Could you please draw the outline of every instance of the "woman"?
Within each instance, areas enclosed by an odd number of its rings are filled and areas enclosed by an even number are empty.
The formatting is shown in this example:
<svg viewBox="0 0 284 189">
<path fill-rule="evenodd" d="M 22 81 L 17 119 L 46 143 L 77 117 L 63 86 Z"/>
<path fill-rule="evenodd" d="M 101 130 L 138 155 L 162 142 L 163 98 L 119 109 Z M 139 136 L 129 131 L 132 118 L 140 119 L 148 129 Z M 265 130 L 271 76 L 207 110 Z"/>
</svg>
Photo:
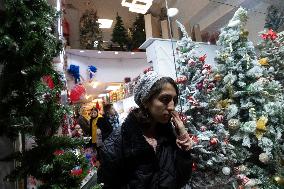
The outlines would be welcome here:
<svg viewBox="0 0 284 189">
<path fill-rule="evenodd" d="M 178 95 L 178 89 L 173 79 L 166 77 L 160 77 L 154 72 L 147 72 L 139 81 L 135 88 L 134 100 L 139 107 L 130 113 L 120 128 L 114 131 L 108 139 L 104 142 L 101 152 L 101 166 L 98 171 L 98 181 L 104 183 L 104 188 L 107 189 L 111 188 L 116 189 L 175 189 L 183 187 L 189 181 L 192 167 L 190 152 L 192 145 L 192 141 L 178 115 L 174 110 L 177 103 Z M 174 127 L 170 124 L 172 119 Z"/>
<path fill-rule="evenodd" d="M 92 139 L 91 141 L 93 145 L 95 148 L 99 146 L 101 146 L 102 141 L 103 141 L 109 136 L 112 131 L 112 128 L 108 122 L 104 119 L 102 115 L 99 114 L 97 109 L 96 108 L 92 108 L 90 114 L 91 119 L 90 120 L 91 135 Z"/>
<path fill-rule="evenodd" d="M 118 114 L 115 109 L 114 110 L 113 104 L 108 104 L 104 105 L 104 112 L 105 112 L 104 116 L 114 129 L 119 127 L 119 118 Z"/>
</svg>

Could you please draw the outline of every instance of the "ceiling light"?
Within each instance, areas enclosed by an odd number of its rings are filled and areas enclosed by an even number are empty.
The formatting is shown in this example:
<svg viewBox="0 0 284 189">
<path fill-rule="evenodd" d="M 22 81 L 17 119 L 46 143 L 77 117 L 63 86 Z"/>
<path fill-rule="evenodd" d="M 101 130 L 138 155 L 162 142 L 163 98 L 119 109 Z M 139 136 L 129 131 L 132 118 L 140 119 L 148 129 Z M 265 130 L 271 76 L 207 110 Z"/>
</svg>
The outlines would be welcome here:
<svg viewBox="0 0 284 189">
<path fill-rule="evenodd" d="M 118 54 L 117 50 L 115 53 L 116 54 Z"/>
<path fill-rule="evenodd" d="M 98 51 L 98 54 L 101 54 L 101 51 Z"/>
<path fill-rule="evenodd" d="M 129 11 L 138 13 L 145 14 L 151 6 L 153 1 L 154 0 L 122 0 L 122 1 L 121 5 L 129 8 Z"/>
<path fill-rule="evenodd" d="M 88 100 L 91 96 L 92 95 L 85 95 L 85 98 Z"/>
<path fill-rule="evenodd" d="M 99 94 L 98 96 L 99 98 L 104 97 L 108 94 Z"/>
<path fill-rule="evenodd" d="M 167 13 L 169 17 L 173 17 L 178 14 L 179 10 L 176 8 L 169 8 L 167 12 Z"/>
<path fill-rule="evenodd" d="M 95 81 L 91 84 L 93 88 L 98 88 L 96 87 L 100 84 L 99 83 Z"/>
<path fill-rule="evenodd" d="M 113 21 L 114 20 L 108 19 L 98 19 L 98 21 L 100 24 L 100 26 L 98 27 L 103 28 L 111 28 Z"/>
<path fill-rule="evenodd" d="M 132 52 L 130 53 L 133 55 L 136 53 Z"/>
<path fill-rule="evenodd" d="M 86 51 L 83 50 L 78 51 L 82 53 Z"/>
<path fill-rule="evenodd" d="M 118 90 L 120 87 L 121 86 L 109 86 L 105 89 L 108 91 Z"/>
</svg>

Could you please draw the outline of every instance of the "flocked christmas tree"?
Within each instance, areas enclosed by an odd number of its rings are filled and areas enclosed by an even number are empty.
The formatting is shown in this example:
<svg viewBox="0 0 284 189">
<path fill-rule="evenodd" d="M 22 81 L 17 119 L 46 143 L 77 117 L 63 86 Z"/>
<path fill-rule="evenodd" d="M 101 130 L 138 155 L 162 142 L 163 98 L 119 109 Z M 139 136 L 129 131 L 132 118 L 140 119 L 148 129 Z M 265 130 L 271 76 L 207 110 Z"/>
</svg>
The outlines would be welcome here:
<svg viewBox="0 0 284 189">
<path fill-rule="evenodd" d="M 0 76 L 0 133 L 14 139 L 20 134 L 23 138 L 28 137 L 34 141 L 33 145 L 29 149 L 25 149 L 24 141 L 22 151 L 19 151 L 6 158 L 7 160 L 11 158 L 16 159 L 18 165 L 14 171 L 8 177 L 10 181 L 16 179 L 24 178 L 31 175 L 42 182 L 41 188 L 79 188 L 83 175 L 83 170 L 86 165 L 83 157 L 73 152 L 73 149 L 83 142 L 67 137 L 63 137 L 57 136 L 59 128 L 63 120 L 63 115 L 67 113 L 67 108 L 60 103 L 60 95 L 63 84 L 61 80 L 61 76 L 54 70 L 52 63 L 53 58 L 57 56 L 61 49 L 61 44 L 52 29 L 56 20 L 56 11 L 45 1 L 20 1 L 22 0 L 13 1 L 7 0 L 3 2 L 5 7 L 4 14 L 1 20 L 0 39 L 0 62 L 2 69 Z"/>
<path fill-rule="evenodd" d="M 223 109 L 217 106 L 216 108 L 224 115 L 224 126 L 230 130 L 230 141 L 235 147 L 236 157 L 237 163 L 235 169 L 235 174 L 240 188 L 251 188 L 256 187 L 265 189 L 272 188 L 274 189 L 283 187 L 283 151 L 283 103 L 279 103 L 282 97 L 281 86 L 279 83 L 271 78 L 266 77 L 265 72 L 257 60 L 253 44 L 248 39 L 248 31 L 245 30 L 245 25 L 248 19 L 246 10 L 239 8 L 229 22 L 227 26 L 222 29 L 217 44 L 221 46 L 220 50 L 217 53 L 216 59 L 218 70 L 215 72 L 223 78 L 216 84 L 216 93 L 215 100 L 221 105 L 225 100 L 227 104 Z"/>
<path fill-rule="evenodd" d="M 183 34 L 183 38 L 177 42 L 177 53 L 178 57 L 177 62 L 177 80 L 179 91 L 181 91 L 178 108 L 181 113 L 182 111 L 181 117 L 186 123 L 195 143 L 192 152 L 193 163 L 192 184 L 194 188 L 230 188 L 233 180 L 232 173 L 234 162 L 234 147 L 228 143 L 229 133 L 224 127 L 223 123 L 223 116 L 213 111 L 214 103 L 210 100 L 216 82 L 221 80 L 220 75 L 213 75 L 211 65 L 205 63 L 206 55 L 199 55 L 197 43 L 193 42 L 186 32 L 185 28 L 178 22 L 178 24 Z"/>
<path fill-rule="evenodd" d="M 112 42 L 115 43 L 119 44 L 119 45 L 122 51 L 123 49 L 124 51 L 124 45 L 125 47 L 128 43 L 127 34 L 127 32 L 124 26 L 122 19 L 118 14 L 118 12 L 116 18 L 116 23 L 113 30 L 112 37 Z"/>
<path fill-rule="evenodd" d="M 103 37 L 102 32 L 99 26 L 100 26 L 98 19 L 97 13 L 95 10 L 91 9 L 85 11 L 80 19 L 80 44 L 81 48 L 86 49 L 96 49 L 100 50 L 102 49 Z"/>
<path fill-rule="evenodd" d="M 133 24 L 132 31 L 132 49 L 136 49 L 140 47 L 145 41 L 146 40 L 145 27 L 144 15 L 140 14 L 136 17 L 136 18 Z"/>
</svg>

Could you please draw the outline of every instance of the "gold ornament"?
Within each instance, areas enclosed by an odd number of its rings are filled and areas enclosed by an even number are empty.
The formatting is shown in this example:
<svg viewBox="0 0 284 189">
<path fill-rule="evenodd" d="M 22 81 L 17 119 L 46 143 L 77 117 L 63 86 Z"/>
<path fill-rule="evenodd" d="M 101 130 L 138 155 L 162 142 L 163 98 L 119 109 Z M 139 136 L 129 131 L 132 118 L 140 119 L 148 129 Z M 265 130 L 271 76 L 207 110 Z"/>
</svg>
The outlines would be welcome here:
<svg viewBox="0 0 284 189">
<path fill-rule="evenodd" d="M 220 74 L 216 74 L 214 77 L 214 80 L 218 81 L 218 82 L 222 80 L 222 76 Z"/>
<path fill-rule="evenodd" d="M 225 100 L 220 100 L 217 104 L 217 108 L 221 109 L 225 109 L 228 108 L 230 100 L 231 99 L 223 99 Z"/>
<path fill-rule="evenodd" d="M 268 66 L 269 65 L 268 62 L 268 58 L 260 58 L 262 59 L 258 60 L 259 64 L 263 66 Z"/>
<path fill-rule="evenodd" d="M 241 37 L 246 38 L 248 37 L 249 33 L 247 30 L 241 29 L 240 33 Z"/>
<path fill-rule="evenodd" d="M 256 131 L 255 135 L 259 141 L 261 139 L 263 135 L 266 131 L 267 130 L 266 125 L 268 121 L 268 118 L 264 116 L 262 116 L 257 120 L 256 125 Z"/>
<path fill-rule="evenodd" d="M 238 129 L 240 127 L 240 123 L 239 119 L 231 119 L 228 121 L 228 125 L 229 129 L 234 130 Z"/>
<path fill-rule="evenodd" d="M 284 186 L 284 178 L 279 176 L 275 176 L 274 179 L 277 183 L 278 184 L 282 186 Z"/>
</svg>

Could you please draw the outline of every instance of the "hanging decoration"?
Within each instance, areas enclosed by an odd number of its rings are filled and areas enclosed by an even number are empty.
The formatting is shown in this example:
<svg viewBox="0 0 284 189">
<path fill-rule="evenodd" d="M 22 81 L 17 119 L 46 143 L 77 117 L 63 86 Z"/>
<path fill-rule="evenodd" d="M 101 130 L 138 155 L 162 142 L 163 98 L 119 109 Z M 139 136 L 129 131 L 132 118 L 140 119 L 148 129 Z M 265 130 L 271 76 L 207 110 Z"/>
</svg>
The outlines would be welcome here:
<svg viewBox="0 0 284 189">
<path fill-rule="evenodd" d="M 80 72 L 79 71 L 80 67 L 75 65 L 71 64 L 68 70 L 69 73 L 73 76 L 75 80 L 75 84 L 78 84 L 76 83 L 80 82 Z"/>
<path fill-rule="evenodd" d="M 86 90 L 84 86 L 80 84 L 78 84 L 74 86 L 70 93 L 70 100 L 71 102 L 75 102 L 79 100 L 80 100 L 81 96 L 83 96 L 86 92 Z"/>
<path fill-rule="evenodd" d="M 92 66 L 88 66 L 89 76 L 90 80 L 91 79 L 93 78 L 95 73 L 97 72 L 97 68 L 96 67 L 91 65 Z"/>
<path fill-rule="evenodd" d="M 53 89 L 55 85 L 54 84 L 52 77 L 49 75 L 45 75 L 47 76 L 43 76 L 42 79 L 45 84 L 51 89 Z"/>
<path fill-rule="evenodd" d="M 97 100 L 96 105 L 96 109 L 100 111 L 101 109 L 100 105 L 99 104 Z"/>
</svg>

